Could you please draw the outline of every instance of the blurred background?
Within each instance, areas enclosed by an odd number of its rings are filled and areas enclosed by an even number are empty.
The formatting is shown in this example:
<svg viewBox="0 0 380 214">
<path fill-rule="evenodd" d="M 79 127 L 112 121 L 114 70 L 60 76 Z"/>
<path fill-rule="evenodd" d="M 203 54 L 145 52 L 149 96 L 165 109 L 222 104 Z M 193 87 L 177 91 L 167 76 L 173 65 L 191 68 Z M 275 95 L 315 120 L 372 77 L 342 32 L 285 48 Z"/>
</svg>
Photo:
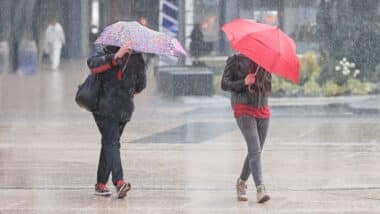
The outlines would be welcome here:
<svg viewBox="0 0 380 214">
<path fill-rule="evenodd" d="M 91 51 L 95 39 L 104 27 L 119 20 L 135 20 L 155 30 L 166 32 L 179 39 L 192 56 L 185 59 L 179 60 L 179 64 L 196 65 L 205 65 L 216 70 L 222 69 L 227 55 L 232 53 L 228 43 L 220 28 L 223 24 L 238 17 L 254 19 L 260 22 L 278 26 L 295 40 L 301 63 L 301 81 L 298 86 L 279 79 L 274 80 L 273 96 L 329 96 L 359 94 L 371 94 L 379 92 L 380 69 L 378 57 L 380 53 L 379 12 L 380 3 L 376 0 L 353 1 L 327 0 L 308 1 L 304 0 L 270 0 L 266 1 L 254 0 L 191 0 L 187 1 L 173 0 L 115 0 L 111 1 L 103 0 L 24 0 L 10 1 L 0 1 L 0 73 L 16 71 L 24 66 L 24 72 L 34 73 L 44 61 L 43 47 L 45 39 L 45 31 L 52 19 L 57 19 L 63 27 L 67 40 L 62 50 L 62 58 L 67 59 L 86 58 Z M 198 23 L 202 38 L 190 36 Z M 172 64 L 176 64 L 178 61 L 167 59 Z M 196 43 L 192 46 L 192 39 Z"/>
<path fill-rule="evenodd" d="M 380 158 L 380 8 L 380 0 L 129 0 L 0 0 L 0 202 L 0 213 L 38 213 L 44 212 L 77 213 L 105 213 L 110 209 L 160 213 L 234 213 L 258 211 L 276 213 L 280 210 L 290 213 L 348 213 L 379 213 L 380 173 L 378 165 Z M 188 57 L 165 57 L 146 54 L 148 82 L 147 88 L 135 97 L 136 109 L 133 118 L 126 128 L 121 151 L 126 173 L 134 188 L 126 203 L 108 199 L 96 199 L 92 196 L 101 138 L 90 114 L 76 105 L 74 97 L 78 87 L 89 73 L 85 59 L 94 52 L 93 42 L 106 26 L 120 20 L 134 21 L 177 38 L 187 51 Z M 265 179 L 273 199 L 268 206 L 259 206 L 252 202 L 245 206 L 236 202 L 233 188 L 246 151 L 244 140 L 234 120 L 228 94 L 220 89 L 220 80 L 228 56 L 234 53 L 221 29 L 221 25 L 240 17 L 280 27 L 295 41 L 300 62 L 300 81 L 298 85 L 273 75 L 270 103 L 273 115 L 264 154 Z M 49 55 L 47 50 L 48 32 L 52 25 L 59 32 L 58 67 L 51 66 L 57 59 Z"/>
</svg>

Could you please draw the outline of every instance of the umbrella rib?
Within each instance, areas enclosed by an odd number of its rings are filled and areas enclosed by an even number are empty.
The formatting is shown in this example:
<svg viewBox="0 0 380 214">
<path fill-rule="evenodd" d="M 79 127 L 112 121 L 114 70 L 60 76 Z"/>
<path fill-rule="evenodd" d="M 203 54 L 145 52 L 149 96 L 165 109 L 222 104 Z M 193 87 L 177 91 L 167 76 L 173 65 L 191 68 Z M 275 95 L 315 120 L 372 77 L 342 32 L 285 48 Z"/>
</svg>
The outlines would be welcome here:
<svg viewBox="0 0 380 214">
<path fill-rule="evenodd" d="M 136 22 L 126 22 L 120 21 L 106 27 L 102 32 L 95 42 L 95 44 L 109 45 L 113 45 L 121 47 L 128 45 L 130 48 L 135 50 L 139 52 L 160 54 L 176 56 L 181 54 L 186 55 L 186 52 L 180 43 L 176 39 L 169 36 L 161 32 L 155 31 L 146 27 L 142 26 Z"/>
<path fill-rule="evenodd" d="M 278 56 L 289 64 L 291 64 L 291 62 L 288 58 L 284 58 L 279 51 L 275 50 L 269 46 L 264 42 L 256 38 L 251 35 L 247 35 L 245 36 L 240 40 L 236 43 L 232 45 L 235 47 L 237 47 L 240 43 L 244 42 L 245 38 L 250 37 L 252 37 L 256 41 L 262 45 L 275 52 Z M 274 60 L 273 59 L 272 66 L 276 64 L 276 61 Z M 280 41 L 278 41 L 279 43 L 279 45 L 281 45 Z M 279 36 L 279 33 L 276 34 Z"/>
<path fill-rule="evenodd" d="M 281 53 L 275 50 L 271 47 L 267 45 L 268 44 L 264 42 L 259 39 L 256 39 L 258 38 L 252 36 L 253 39 L 261 44 L 266 47 L 272 50 L 273 51 L 275 51 L 279 56 L 280 54 Z M 247 35 L 245 36 L 240 40 L 235 45 L 242 41 L 244 41 L 245 37 L 251 37 L 251 35 Z"/>
<path fill-rule="evenodd" d="M 279 51 L 275 50 L 258 39 L 255 40 L 257 41 L 269 48 L 277 53 L 277 55 L 285 61 L 290 64 L 291 62 L 291 60 L 286 57 L 282 56 L 281 53 L 283 43 L 282 45 L 280 37 L 280 33 L 277 29 L 276 32 L 276 34 L 278 42 Z"/>
</svg>

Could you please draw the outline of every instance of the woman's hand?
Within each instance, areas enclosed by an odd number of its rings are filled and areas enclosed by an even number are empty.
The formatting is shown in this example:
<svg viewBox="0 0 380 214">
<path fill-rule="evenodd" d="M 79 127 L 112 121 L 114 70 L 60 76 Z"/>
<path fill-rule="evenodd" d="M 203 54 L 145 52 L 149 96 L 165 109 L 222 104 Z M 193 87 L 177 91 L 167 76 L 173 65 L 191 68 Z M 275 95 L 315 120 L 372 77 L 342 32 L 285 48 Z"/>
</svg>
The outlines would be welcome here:
<svg viewBox="0 0 380 214">
<path fill-rule="evenodd" d="M 256 78 L 255 74 L 248 74 L 245 78 L 245 85 L 253 85 L 255 83 L 256 79 Z"/>
<path fill-rule="evenodd" d="M 121 47 L 116 53 L 114 56 L 114 59 L 117 59 L 115 60 L 123 58 L 126 54 L 131 52 L 131 49 L 127 46 L 123 47 Z"/>
</svg>

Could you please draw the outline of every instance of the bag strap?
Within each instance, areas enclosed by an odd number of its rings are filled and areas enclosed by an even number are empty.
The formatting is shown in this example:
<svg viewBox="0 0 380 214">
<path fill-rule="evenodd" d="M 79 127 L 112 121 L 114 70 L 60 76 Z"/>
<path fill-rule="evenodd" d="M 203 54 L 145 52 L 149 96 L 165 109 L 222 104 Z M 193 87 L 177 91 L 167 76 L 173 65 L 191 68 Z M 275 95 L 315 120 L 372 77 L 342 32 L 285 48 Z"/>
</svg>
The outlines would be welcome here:
<svg viewBox="0 0 380 214">
<path fill-rule="evenodd" d="M 129 54 L 127 59 L 122 68 L 119 69 L 117 73 L 117 80 L 121 80 L 123 76 L 124 72 L 126 72 L 128 67 L 127 66 L 128 63 L 131 55 Z"/>
</svg>

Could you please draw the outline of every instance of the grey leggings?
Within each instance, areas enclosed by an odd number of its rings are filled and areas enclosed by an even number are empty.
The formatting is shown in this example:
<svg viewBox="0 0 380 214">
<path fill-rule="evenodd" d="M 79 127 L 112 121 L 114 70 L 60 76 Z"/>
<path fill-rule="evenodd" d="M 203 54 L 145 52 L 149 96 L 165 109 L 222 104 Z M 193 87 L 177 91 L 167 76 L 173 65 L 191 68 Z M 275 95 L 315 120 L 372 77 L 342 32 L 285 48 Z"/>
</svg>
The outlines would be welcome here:
<svg viewBox="0 0 380 214">
<path fill-rule="evenodd" d="M 256 186 L 263 184 L 262 176 L 261 155 L 263 148 L 268 129 L 269 123 L 269 119 L 260 119 L 252 117 L 246 116 L 239 116 L 236 120 L 239 127 L 244 137 L 247 144 L 248 152 L 247 156 L 244 163 L 240 177 L 240 179 L 246 181 L 251 173 L 252 173 L 254 181 Z"/>
</svg>

